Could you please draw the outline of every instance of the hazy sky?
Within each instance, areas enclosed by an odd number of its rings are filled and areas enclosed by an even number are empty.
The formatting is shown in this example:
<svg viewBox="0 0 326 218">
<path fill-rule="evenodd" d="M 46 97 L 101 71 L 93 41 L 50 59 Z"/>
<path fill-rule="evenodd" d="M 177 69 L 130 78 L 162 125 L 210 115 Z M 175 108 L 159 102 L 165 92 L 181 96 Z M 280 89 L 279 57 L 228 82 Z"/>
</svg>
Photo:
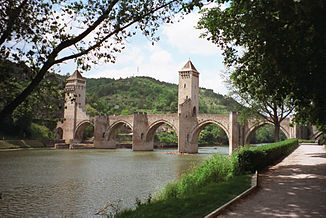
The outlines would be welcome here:
<svg viewBox="0 0 326 218">
<path fill-rule="evenodd" d="M 84 73 L 83 77 L 94 78 L 98 78 L 102 77 L 119 79 L 134 76 L 148 76 L 165 82 L 178 83 L 178 72 L 190 58 L 190 59 L 200 74 L 200 87 L 212 89 L 217 93 L 223 94 L 227 94 L 227 90 L 224 84 L 224 79 L 222 75 L 224 68 L 222 61 L 222 57 L 220 49 L 214 44 L 204 39 L 198 38 L 202 30 L 195 29 L 200 16 L 196 11 L 187 15 L 179 22 L 172 24 L 165 24 L 161 26 L 159 31 L 160 41 L 153 46 L 151 42 L 145 36 L 138 34 L 134 37 L 128 40 L 124 49 L 121 54 L 117 55 L 115 64 L 110 63 L 97 65 L 92 67 L 91 71 Z M 77 67 L 73 61 L 61 65 L 62 74 L 73 73 Z"/>
</svg>

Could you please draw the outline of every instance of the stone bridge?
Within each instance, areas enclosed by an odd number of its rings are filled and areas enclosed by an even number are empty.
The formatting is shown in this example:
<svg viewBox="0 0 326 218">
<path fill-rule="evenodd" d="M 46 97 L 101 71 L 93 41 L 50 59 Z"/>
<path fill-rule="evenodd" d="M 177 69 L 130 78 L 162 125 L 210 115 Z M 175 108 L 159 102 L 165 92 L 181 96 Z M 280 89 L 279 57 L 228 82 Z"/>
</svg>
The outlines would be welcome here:
<svg viewBox="0 0 326 218">
<path fill-rule="evenodd" d="M 178 113 L 174 114 L 149 114 L 137 112 L 132 115 L 124 116 L 96 116 L 93 120 L 84 112 L 85 104 L 85 98 L 86 82 L 77 71 L 67 79 L 67 83 L 66 88 L 64 121 L 58 123 L 57 128 L 62 133 L 62 137 L 67 143 L 76 142 L 81 142 L 85 128 L 89 125 L 94 125 L 94 146 L 97 148 L 116 148 L 116 137 L 118 129 L 123 125 L 128 126 L 132 132 L 132 150 L 137 151 L 153 150 L 154 146 L 154 138 L 155 132 L 160 125 L 165 124 L 170 126 L 174 129 L 178 137 L 178 151 L 182 153 L 198 153 L 198 137 L 200 132 L 209 124 L 216 124 L 224 130 L 229 139 L 229 153 L 231 154 L 234 149 L 249 143 L 252 135 L 255 130 L 268 123 L 265 119 L 261 121 L 251 120 L 244 125 L 242 125 L 238 122 L 237 113 L 233 112 L 229 114 L 198 114 L 199 98 L 199 73 L 189 60 L 184 67 L 179 72 L 178 99 Z M 308 131 L 303 128 L 297 126 L 291 127 L 290 123 L 290 119 L 286 119 L 281 122 L 281 129 L 285 134 L 287 138 L 307 138 Z"/>
<path fill-rule="evenodd" d="M 198 153 L 198 141 L 199 133 L 209 124 L 216 124 L 224 130 L 229 139 L 229 153 L 232 153 L 233 150 L 245 144 L 249 144 L 252 134 L 259 128 L 264 125 L 269 123 L 265 121 L 258 122 L 256 121 L 250 121 L 245 125 L 240 125 L 237 119 L 237 113 L 232 112 L 229 114 L 199 114 L 195 117 L 194 122 L 191 123 L 190 128 L 179 122 L 180 115 L 176 114 L 157 114 L 135 113 L 133 115 L 125 116 L 96 116 L 94 124 L 94 146 L 97 148 L 116 148 L 116 139 L 117 131 L 122 125 L 126 125 L 132 130 L 132 150 L 137 151 L 149 151 L 154 149 L 154 136 L 158 127 L 164 124 L 168 125 L 177 133 L 178 139 L 178 151 L 188 153 Z M 296 126 L 292 127 L 290 125 L 290 119 L 285 119 L 281 124 L 281 130 L 283 131 L 287 138 L 303 137 L 302 133 L 297 130 L 303 129 Z M 76 132 L 82 132 L 77 129 Z M 83 128 L 82 124 L 79 128 Z M 181 136 L 185 136 L 182 140 Z"/>
</svg>

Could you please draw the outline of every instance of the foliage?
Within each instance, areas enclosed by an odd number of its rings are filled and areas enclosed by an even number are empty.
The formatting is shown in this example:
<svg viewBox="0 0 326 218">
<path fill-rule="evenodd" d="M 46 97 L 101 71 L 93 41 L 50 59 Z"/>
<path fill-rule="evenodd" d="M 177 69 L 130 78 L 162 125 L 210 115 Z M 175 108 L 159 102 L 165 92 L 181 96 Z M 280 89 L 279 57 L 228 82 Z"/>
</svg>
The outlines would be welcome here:
<svg viewBox="0 0 326 218">
<path fill-rule="evenodd" d="M 55 138 L 55 134 L 46 127 L 45 126 L 34 123 L 31 123 L 30 130 L 30 137 L 28 137 L 35 140 L 40 139 L 53 139 Z"/>
<path fill-rule="evenodd" d="M 161 143 L 172 144 L 178 143 L 178 139 L 176 135 L 175 131 L 172 130 L 171 132 L 164 132 L 156 133 L 154 136 L 154 141 L 157 141 Z"/>
<path fill-rule="evenodd" d="M 298 142 L 301 143 L 314 143 L 317 141 L 315 140 L 311 140 L 299 139 Z"/>
<path fill-rule="evenodd" d="M 147 77 L 133 77 L 125 79 L 117 79 L 119 80 L 105 78 L 95 79 L 87 79 L 86 100 L 88 105 L 96 110 L 100 114 L 118 115 L 122 114 L 122 111 L 127 114 L 132 114 L 133 112 L 140 111 L 150 113 L 176 113 L 178 108 L 177 90 L 178 91 L 177 85 L 159 81 L 155 79 Z M 199 107 L 200 113 L 228 113 L 236 108 L 238 104 L 231 98 L 214 93 L 212 90 L 201 88 L 199 95 Z"/>
<path fill-rule="evenodd" d="M 53 74 L 48 74 L 45 78 L 39 85 L 38 89 L 33 91 L 14 111 L 11 117 L 7 117 L 7 121 L 0 126 L 0 132 L 6 135 L 15 135 L 18 137 L 29 137 L 31 131 L 29 131 L 32 121 L 41 120 L 56 123 L 58 117 L 62 117 L 63 95 L 64 77 Z M 30 78 L 34 76 L 32 71 L 23 63 L 17 64 L 7 61 L 0 60 L 0 87 L 2 91 L 0 94 L 0 110 L 4 108 L 12 99 L 28 85 Z"/>
<path fill-rule="evenodd" d="M 215 124 L 209 124 L 201 131 L 198 138 L 198 142 L 199 144 L 216 145 L 228 145 L 229 141 L 227 136 L 223 129 L 217 125 Z"/>
<path fill-rule="evenodd" d="M 254 172 L 257 170 L 259 171 L 264 169 L 268 166 L 275 164 L 279 160 L 285 157 L 298 147 L 298 139 L 290 139 L 285 141 L 281 142 L 254 147 L 243 147 L 238 151 L 233 153 L 232 155 L 234 159 L 237 164 L 238 169 L 236 170 L 239 174 L 246 172 Z"/>
<path fill-rule="evenodd" d="M 193 169 L 189 172 L 182 175 L 176 182 L 168 183 L 158 197 L 160 199 L 177 198 L 181 198 L 186 195 L 195 192 L 198 188 L 213 182 L 218 182 L 226 180 L 233 175 L 233 167 L 231 159 L 227 156 L 218 154 L 213 154 L 209 159 L 205 161 L 198 167 Z"/>
<path fill-rule="evenodd" d="M 267 1 L 261 0 L 251 1 L 247 0 L 243 1 L 235 0 L 230 1 L 218 0 L 217 2 L 226 4 L 226 10 L 219 7 L 203 10 L 204 15 L 198 26 L 207 30 L 205 37 L 217 44 L 223 49 L 224 61 L 231 72 L 232 83 L 237 86 L 239 93 L 244 93 L 251 100 L 261 102 L 271 102 L 279 108 L 285 100 L 295 107 L 298 113 L 296 120 L 303 122 L 309 121 L 322 129 L 326 129 L 326 104 L 323 87 L 326 82 L 326 65 L 324 61 L 326 54 L 325 44 L 326 34 L 326 25 L 324 21 L 326 17 L 326 2 L 322 0 L 311 1 L 307 0 L 298 0 Z"/>
<path fill-rule="evenodd" d="M 252 134 L 250 142 L 252 144 L 270 143 L 274 142 L 275 137 L 274 136 L 275 133 L 274 128 L 271 124 L 266 124 L 258 129 Z M 280 141 L 282 141 L 286 140 L 286 138 L 285 134 L 281 131 L 280 132 L 280 137 L 279 135 Z"/>
<path fill-rule="evenodd" d="M 94 135 L 94 126 L 92 125 L 90 125 L 86 127 L 83 134 L 83 140 L 87 140 L 93 137 Z"/>
<path fill-rule="evenodd" d="M 154 42 L 159 40 L 155 33 L 161 23 L 170 23 L 173 15 L 179 12 L 188 13 L 196 6 L 202 7 L 201 1 L 157 0 L 105 0 L 101 1 L 93 0 L 84 1 L 74 0 L 55 0 L 51 1 L 33 0 L 8 0 L 0 5 L 0 46 L 1 58 L 18 63 L 24 61 L 33 73 L 28 85 L 0 110 L 0 118 L 7 117 L 34 91 L 47 73 L 54 71 L 54 67 L 72 59 L 84 70 L 90 69 L 90 64 L 96 63 L 100 60 L 115 62 L 114 55 L 124 49 L 124 44 L 127 39 L 140 32 Z"/>
<path fill-rule="evenodd" d="M 275 58 L 276 52 L 271 50 L 273 47 L 279 37 L 268 31 L 276 27 L 274 21 L 276 15 L 269 12 L 275 9 L 274 3 L 263 1 L 256 1 L 252 2 L 246 1 L 241 2 L 237 1 L 231 1 L 229 6 L 223 10 L 218 7 L 204 10 L 204 16 L 199 23 L 199 27 L 207 30 L 205 36 L 222 47 L 224 58 L 224 62 L 228 68 L 229 77 L 229 81 L 232 87 L 232 92 L 241 102 L 241 104 L 247 106 L 244 110 L 251 113 L 250 115 L 260 119 L 262 118 L 269 121 L 275 125 L 275 141 L 279 141 L 280 123 L 293 111 L 294 105 L 291 90 L 288 89 L 287 81 L 280 80 L 283 74 L 281 67 L 276 63 Z M 272 75 L 268 77 L 264 77 L 265 74 Z M 248 113 L 241 112 L 243 115 Z"/>
<path fill-rule="evenodd" d="M 227 181 L 218 183 L 210 183 L 207 185 L 198 188 L 195 193 L 188 195 L 181 199 L 177 198 L 171 198 L 167 199 L 141 203 L 135 210 L 125 210 L 117 214 L 116 217 L 133 217 L 137 218 L 144 217 L 151 217 L 155 218 L 164 217 L 186 217 L 188 218 L 203 217 L 220 206 L 221 206 L 243 192 L 250 187 L 251 175 L 242 175 L 231 178 Z"/>
</svg>

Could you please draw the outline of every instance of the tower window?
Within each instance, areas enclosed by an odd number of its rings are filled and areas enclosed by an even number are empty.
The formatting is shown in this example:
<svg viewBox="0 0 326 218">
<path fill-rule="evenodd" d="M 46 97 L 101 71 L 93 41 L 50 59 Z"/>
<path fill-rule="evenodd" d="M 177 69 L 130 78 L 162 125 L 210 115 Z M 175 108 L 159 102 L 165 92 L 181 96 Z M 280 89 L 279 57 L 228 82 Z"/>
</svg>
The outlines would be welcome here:
<svg viewBox="0 0 326 218">
<path fill-rule="evenodd" d="M 184 88 L 186 88 L 186 84 L 184 84 Z"/>
<path fill-rule="evenodd" d="M 193 107 L 193 111 L 192 115 L 193 117 L 196 116 L 196 107 Z"/>
</svg>

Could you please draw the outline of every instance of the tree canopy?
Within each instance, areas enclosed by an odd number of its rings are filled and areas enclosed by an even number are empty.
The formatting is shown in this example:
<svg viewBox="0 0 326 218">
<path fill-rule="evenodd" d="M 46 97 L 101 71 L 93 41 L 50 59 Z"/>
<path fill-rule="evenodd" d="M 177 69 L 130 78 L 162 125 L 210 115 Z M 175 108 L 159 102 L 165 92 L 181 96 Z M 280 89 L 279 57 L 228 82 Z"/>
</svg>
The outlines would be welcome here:
<svg viewBox="0 0 326 218">
<path fill-rule="evenodd" d="M 253 1 L 245 0 L 235 0 L 229 1 L 217 0 L 221 4 L 225 4 L 225 8 L 219 7 L 203 10 L 203 17 L 199 23 L 199 28 L 207 29 L 204 36 L 213 42 L 218 44 L 223 48 L 224 62 L 229 69 L 231 81 L 241 93 L 245 93 L 257 100 L 271 98 L 279 105 L 287 99 L 295 106 L 298 121 L 301 117 L 325 130 L 326 126 L 326 102 L 323 87 L 326 83 L 326 26 L 325 22 L 326 16 L 326 2 L 322 0 L 311 1 L 305 0 L 257 0 Z"/>
<path fill-rule="evenodd" d="M 159 38 L 154 34 L 162 22 L 172 22 L 173 15 L 179 12 L 186 13 L 193 9 L 193 7 L 203 5 L 197 0 L 192 1 L 168 0 L 104 0 L 100 1 L 94 0 L 81 1 L 73 0 L 5 0 L 0 6 L 0 50 L 2 59 L 18 62 L 22 61 L 35 73 L 29 84 L 9 103 L 0 110 L 0 118 L 10 115 L 40 83 L 47 72 L 54 71 L 54 67 L 68 60 L 75 60 L 83 70 L 89 69 L 91 63 L 96 63 L 101 59 L 114 62 L 114 54 L 123 50 L 125 40 L 139 32 L 155 42 Z"/>
</svg>

